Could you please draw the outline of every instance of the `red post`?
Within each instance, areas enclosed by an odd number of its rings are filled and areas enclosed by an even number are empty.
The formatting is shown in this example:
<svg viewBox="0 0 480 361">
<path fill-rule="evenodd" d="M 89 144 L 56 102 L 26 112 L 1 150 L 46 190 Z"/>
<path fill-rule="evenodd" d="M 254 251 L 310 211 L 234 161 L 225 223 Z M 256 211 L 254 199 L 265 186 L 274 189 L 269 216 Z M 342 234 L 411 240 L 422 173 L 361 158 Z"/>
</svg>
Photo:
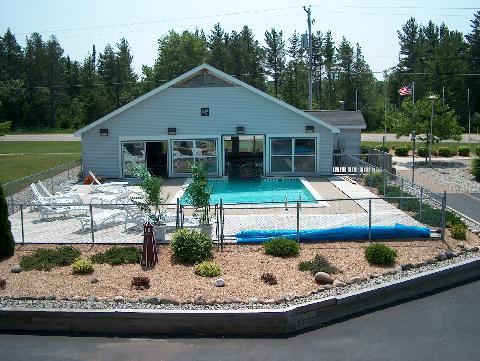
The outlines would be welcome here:
<svg viewBox="0 0 480 361">
<path fill-rule="evenodd" d="M 141 267 L 154 267 L 158 260 L 157 253 L 157 249 L 155 239 L 154 227 L 152 223 L 146 222 L 144 225 L 144 238 L 142 252 Z"/>
</svg>

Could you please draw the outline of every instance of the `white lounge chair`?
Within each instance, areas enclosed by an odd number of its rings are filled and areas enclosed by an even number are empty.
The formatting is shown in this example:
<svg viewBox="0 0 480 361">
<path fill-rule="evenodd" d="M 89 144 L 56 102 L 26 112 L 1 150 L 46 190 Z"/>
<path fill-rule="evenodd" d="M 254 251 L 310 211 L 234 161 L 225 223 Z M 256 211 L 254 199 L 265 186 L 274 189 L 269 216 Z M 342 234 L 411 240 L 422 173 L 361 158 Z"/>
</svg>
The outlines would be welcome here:
<svg viewBox="0 0 480 361">
<path fill-rule="evenodd" d="M 107 209 L 109 210 L 104 210 L 100 212 L 94 213 L 92 219 L 88 216 L 77 218 L 80 222 L 82 231 L 86 231 L 91 229 L 92 222 L 93 224 L 93 229 L 96 230 L 110 226 L 112 226 L 117 223 L 124 219 L 125 215 L 125 210 L 117 209 Z"/>
<path fill-rule="evenodd" d="M 36 209 L 40 206 L 53 205 L 57 204 L 58 205 L 76 205 L 83 204 L 79 196 L 75 197 L 71 197 L 63 196 L 56 198 L 50 197 L 46 197 L 41 194 L 37 188 L 35 184 L 31 183 L 30 188 L 33 194 L 32 209 Z"/>
<path fill-rule="evenodd" d="M 93 180 L 91 184 L 90 185 L 92 189 L 91 193 L 96 193 L 117 194 L 122 193 L 127 191 L 127 188 L 128 182 L 115 182 L 101 183 L 96 177 L 93 172 L 89 171 L 89 175 L 91 176 Z"/>
<path fill-rule="evenodd" d="M 54 200 L 58 200 L 75 199 L 77 204 L 81 204 L 83 203 L 78 193 L 70 192 L 64 192 L 53 194 L 47 188 L 40 179 L 37 183 L 37 190 L 41 193 L 48 199 Z"/>
<path fill-rule="evenodd" d="M 38 205 L 37 208 L 40 213 L 42 221 L 52 218 L 60 218 L 58 217 L 67 218 L 71 218 L 77 216 L 87 215 L 89 211 L 89 207 L 85 206 L 74 205 L 70 206 L 55 206 L 46 204 L 48 205 Z"/>
<path fill-rule="evenodd" d="M 133 202 L 130 199 L 131 192 L 127 190 L 127 191 L 119 193 L 113 194 L 95 194 L 91 199 L 91 203 L 93 204 L 97 203 L 98 204 L 128 204 Z"/>
</svg>

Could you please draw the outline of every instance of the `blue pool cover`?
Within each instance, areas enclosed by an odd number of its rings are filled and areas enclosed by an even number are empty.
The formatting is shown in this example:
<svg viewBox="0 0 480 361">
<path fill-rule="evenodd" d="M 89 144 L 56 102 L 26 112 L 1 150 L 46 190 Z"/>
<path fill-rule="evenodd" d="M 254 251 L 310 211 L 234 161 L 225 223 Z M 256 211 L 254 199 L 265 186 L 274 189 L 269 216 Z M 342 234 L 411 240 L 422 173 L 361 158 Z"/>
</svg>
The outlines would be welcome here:
<svg viewBox="0 0 480 361">
<path fill-rule="evenodd" d="M 336 228 L 323 229 L 301 230 L 299 233 L 299 240 L 302 242 L 312 242 L 330 240 L 369 240 L 369 226 L 345 226 Z M 400 224 L 396 224 L 393 226 L 371 226 L 371 239 L 390 239 L 413 238 L 426 238 L 430 237 L 430 231 L 428 227 L 408 226 Z M 297 240 L 297 232 L 294 230 L 249 230 L 247 231 L 241 231 L 236 234 L 237 243 L 262 243 L 279 237 Z"/>
</svg>

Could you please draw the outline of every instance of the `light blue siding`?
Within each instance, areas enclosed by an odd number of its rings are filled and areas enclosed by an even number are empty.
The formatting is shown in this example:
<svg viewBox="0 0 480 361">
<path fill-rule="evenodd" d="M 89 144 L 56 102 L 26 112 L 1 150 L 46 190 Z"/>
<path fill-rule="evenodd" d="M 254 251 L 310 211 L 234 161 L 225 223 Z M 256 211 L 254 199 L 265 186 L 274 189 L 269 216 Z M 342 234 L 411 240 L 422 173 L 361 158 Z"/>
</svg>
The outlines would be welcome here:
<svg viewBox="0 0 480 361">
<path fill-rule="evenodd" d="M 137 138 L 158 136 L 167 139 L 167 128 L 176 127 L 177 137 L 188 136 L 235 134 L 237 125 L 245 127 L 245 134 L 305 134 L 305 125 L 314 125 L 319 140 L 317 169 L 319 174 L 330 174 L 332 170 L 332 134 L 329 129 L 248 90 L 242 87 L 233 87 L 183 88 L 169 88 L 139 103 L 82 134 L 84 171 L 92 170 L 105 177 L 114 178 L 121 177 L 119 137 Z M 202 117 L 199 110 L 203 107 L 210 107 L 210 117 Z M 108 136 L 100 136 L 99 128 L 107 128 L 109 132 Z"/>
</svg>

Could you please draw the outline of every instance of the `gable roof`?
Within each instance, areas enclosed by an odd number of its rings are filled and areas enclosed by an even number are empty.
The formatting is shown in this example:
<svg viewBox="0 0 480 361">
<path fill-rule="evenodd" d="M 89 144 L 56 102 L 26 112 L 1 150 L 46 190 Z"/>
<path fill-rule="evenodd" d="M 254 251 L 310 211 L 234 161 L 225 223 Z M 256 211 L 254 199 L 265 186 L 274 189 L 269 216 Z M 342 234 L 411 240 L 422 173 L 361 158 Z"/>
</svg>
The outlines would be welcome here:
<svg viewBox="0 0 480 361">
<path fill-rule="evenodd" d="M 78 136 L 126 110 L 172 86 L 186 80 L 202 70 L 206 70 L 222 79 L 226 81 L 242 87 L 279 105 L 318 124 L 330 129 L 333 133 L 337 133 L 341 132 L 338 128 L 328 123 L 286 103 L 258 89 L 209 65 L 204 63 L 196 67 L 159 87 L 154 89 L 106 115 L 75 132 L 74 136 L 78 137 Z"/>
<path fill-rule="evenodd" d="M 326 122 L 331 125 L 340 129 L 366 129 L 366 123 L 361 112 L 362 111 L 355 111 L 333 110 L 305 110 L 305 112 L 321 120 Z"/>
</svg>

